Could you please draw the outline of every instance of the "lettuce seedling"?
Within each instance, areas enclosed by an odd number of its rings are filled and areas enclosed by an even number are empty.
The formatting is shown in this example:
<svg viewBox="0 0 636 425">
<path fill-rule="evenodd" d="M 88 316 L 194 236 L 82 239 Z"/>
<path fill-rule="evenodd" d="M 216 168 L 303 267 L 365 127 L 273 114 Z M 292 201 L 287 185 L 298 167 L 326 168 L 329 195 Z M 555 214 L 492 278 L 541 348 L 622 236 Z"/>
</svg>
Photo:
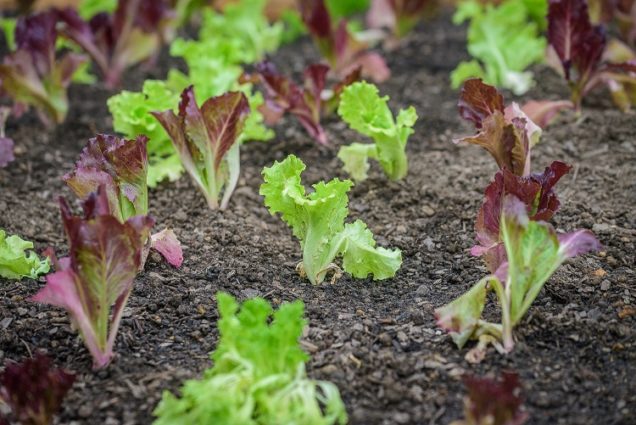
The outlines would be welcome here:
<svg viewBox="0 0 636 425">
<path fill-rule="evenodd" d="M 461 62 L 451 75 L 452 86 L 457 89 L 466 79 L 476 77 L 496 86 L 510 89 L 514 94 L 521 95 L 528 91 L 534 83 L 532 73 L 526 70 L 529 66 L 543 61 L 546 42 L 540 35 L 538 26 L 530 17 L 525 2 L 516 0 L 507 0 L 497 7 L 491 4 L 481 5 L 477 0 L 469 0 L 461 3 L 453 19 L 455 25 L 470 19 L 468 31 L 468 51 L 475 59 L 469 62 Z"/>
<path fill-rule="evenodd" d="M 347 21 L 343 19 L 334 22 L 324 0 L 300 0 L 301 15 L 306 26 L 321 54 L 329 64 L 334 72 L 340 76 L 345 76 L 357 67 L 361 67 L 362 76 L 370 78 L 378 83 L 387 80 L 390 76 L 390 72 L 383 58 L 377 53 L 368 51 L 369 42 L 362 40 L 362 36 L 353 34 L 347 25 Z"/>
<path fill-rule="evenodd" d="M 391 33 L 393 38 L 392 43 L 398 41 L 407 35 L 415 26 L 427 11 L 436 5 L 436 0 L 372 0 L 371 7 L 366 17 L 367 23 L 370 28 L 387 28 Z"/>
<path fill-rule="evenodd" d="M 468 340 L 477 339 L 484 341 L 499 341 L 503 343 L 502 351 L 509 352 L 515 347 L 512 330 L 521 320 L 548 279 L 565 260 L 587 252 L 600 250 L 600 244 L 591 232 L 583 230 L 565 234 L 557 234 L 551 224 L 529 220 L 525 203 L 513 195 L 507 195 L 503 200 L 500 229 L 501 235 L 505 248 L 507 261 L 501 264 L 495 273 L 486 277 L 473 286 L 470 290 L 452 302 L 435 310 L 438 325 L 450 333 L 453 340 L 460 349 Z M 492 289 L 495 293 L 502 311 L 501 323 L 493 323 L 480 319 L 485 306 L 487 294 Z"/>
<path fill-rule="evenodd" d="M 10 108 L 6 107 L 0 107 L 0 168 L 6 167 L 7 165 L 15 160 L 13 149 L 14 147 L 14 142 L 11 138 L 7 137 L 5 133 L 5 129 L 6 121 L 10 113 Z"/>
<path fill-rule="evenodd" d="M 11 97 L 16 104 L 15 110 L 22 110 L 26 107 L 31 106 L 35 108 L 44 123 L 60 123 L 64 121 L 68 111 L 67 89 L 75 71 L 84 60 L 83 56 L 68 52 L 56 60 L 55 47 L 58 33 L 56 29 L 58 14 L 53 10 L 26 17 L 22 17 L 18 19 L 15 30 L 16 51 L 5 56 L 0 67 L 0 91 Z"/>
<path fill-rule="evenodd" d="M 242 80 L 261 84 L 264 88 L 266 102 L 263 109 L 266 119 L 270 124 L 274 124 L 286 113 L 290 113 L 295 116 L 305 129 L 309 135 L 322 144 L 328 144 L 327 135 L 320 123 L 321 117 L 337 104 L 344 88 L 360 78 L 360 68 L 354 70 L 330 90 L 326 91 L 327 76 L 329 69 L 328 65 L 318 64 L 313 64 L 306 67 L 304 73 L 304 83 L 302 88 L 286 76 L 279 73 L 274 64 L 266 60 L 256 65 L 256 73 L 252 75 L 244 74 Z"/>
<path fill-rule="evenodd" d="M 458 105 L 460 116 L 468 121 L 472 122 L 479 132 L 474 136 L 465 137 L 453 141 L 457 143 L 463 142 L 481 146 L 491 154 L 501 169 L 506 168 L 514 174 L 520 176 L 527 176 L 530 172 L 530 158 L 531 148 L 539 142 L 542 131 L 514 102 L 504 109 L 503 97 L 495 87 L 485 84 L 479 79 L 468 79 L 462 89 Z"/>
<path fill-rule="evenodd" d="M 50 267 L 48 259 L 40 260 L 37 255 L 32 251 L 27 252 L 27 250 L 32 250 L 34 246 L 32 242 L 26 241 L 15 235 L 7 237 L 5 231 L 0 228 L 0 277 L 19 280 L 24 277 L 35 279 L 40 275 L 48 272 Z"/>
<path fill-rule="evenodd" d="M 19 363 L 8 363 L 0 376 L 0 400 L 5 402 L 11 409 L 14 418 L 22 425 L 52 425 L 55 414 L 60 410 L 64 397 L 73 385 L 75 378 L 75 374 L 60 368 L 55 368 L 49 358 L 41 353 L 36 353 L 33 358 L 28 358 Z"/>
<path fill-rule="evenodd" d="M 239 139 L 250 111 L 248 101 L 245 95 L 239 92 L 231 92 L 208 99 L 198 108 L 193 87 L 183 90 L 177 116 L 172 110 L 152 113 L 169 135 L 184 167 L 205 197 L 208 205 L 211 209 L 226 208 L 237 183 L 240 169 L 239 148 Z M 219 198 L 223 191 L 223 197 L 219 205 Z"/>
<path fill-rule="evenodd" d="M 60 198 L 62 218 L 69 245 L 69 257 L 62 258 L 58 261 L 52 258 L 57 271 L 46 276 L 47 285 L 31 298 L 32 301 L 52 305 L 66 309 L 71 316 L 93 358 L 93 368 L 98 369 L 107 366 L 114 356 L 113 348 L 123 311 L 132 290 L 133 281 L 141 265 L 144 241 L 148 239 L 154 220 L 147 216 L 135 216 L 123 223 L 115 216 L 110 213 L 107 191 L 104 186 L 100 186 L 97 192 L 90 195 L 83 203 L 84 217 L 73 216 L 65 200 Z"/>
<path fill-rule="evenodd" d="M 142 135 L 133 140 L 127 140 L 114 136 L 101 134 L 89 140 L 88 144 L 83 150 L 74 170 L 66 174 L 63 179 L 75 194 L 82 200 L 86 199 L 101 186 L 106 190 L 110 212 L 122 223 L 135 216 L 148 215 L 148 188 L 147 183 L 148 161 L 146 145 L 148 138 Z M 176 267 L 180 267 L 183 257 L 180 244 L 172 230 L 165 229 L 159 233 L 151 237 L 149 244 L 145 243 L 142 266 L 147 256 L 148 249 L 153 248 L 160 252 L 170 264 Z"/>
<path fill-rule="evenodd" d="M 479 377 L 472 375 L 464 375 L 463 381 L 468 393 L 464 400 L 464 420 L 455 421 L 450 425 L 522 425 L 527 421 L 528 415 L 523 408 L 523 399 L 521 395 L 521 387 L 517 373 L 503 372 L 501 381 L 485 377 Z"/>
<path fill-rule="evenodd" d="M 339 150 L 338 157 L 344 162 L 344 168 L 357 182 L 366 179 L 369 166 L 368 159 L 373 158 L 379 162 L 387 176 L 392 180 L 399 180 L 405 177 L 408 171 L 408 161 L 405 150 L 408 137 L 414 132 L 413 127 L 417 119 L 417 114 L 413 106 L 400 110 L 395 120 L 387 104 L 388 96 L 380 97 L 376 86 L 363 82 L 357 82 L 345 88 L 342 95 L 338 109 L 338 113 L 345 122 L 354 130 L 373 139 L 375 143 L 371 144 L 354 143 Z"/>
<path fill-rule="evenodd" d="M 67 38 L 76 44 L 91 57 L 102 73 L 107 87 L 112 88 L 118 86 L 123 72 L 131 66 L 154 57 L 163 43 L 171 37 L 174 14 L 164 0 L 118 0 L 117 7 L 112 14 L 105 12 L 93 16 L 90 21 L 86 21 L 80 17 L 76 10 L 68 8 L 58 12 L 61 23 L 61 33 Z"/>
<path fill-rule="evenodd" d="M 471 253 L 476 256 L 482 256 L 490 271 L 494 273 L 505 259 L 505 252 L 500 235 L 500 225 L 501 207 L 504 197 L 508 194 L 514 195 L 524 202 L 531 220 L 549 220 L 558 209 L 560 204 L 553 189 L 557 182 L 572 168 L 561 161 L 555 161 L 541 173 L 531 173 L 531 149 L 539 140 L 542 131 L 514 103 L 504 108 L 503 96 L 492 86 L 483 83 L 478 79 L 471 79 L 464 84 L 458 104 L 460 115 L 468 121 L 472 122 L 479 131 L 478 135 L 459 139 L 454 142 L 466 142 L 481 146 L 493 156 L 500 169 L 492 183 L 486 188 L 484 201 L 480 209 L 475 225 L 476 237 L 478 244 L 472 247 Z"/>
<path fill-rule="evenodd" d="M 220 337 L 216 350 L 210 355 L 214 362 L 213 366 L 205 371 L 201 380 L 187 380 L 180 390 L 180 399 L 167 391 L 153 413 L 158 417 L 154 425 L 181 424 L 201 425 L 208 424 L 270 424 L 343 425 L 347 423 L 347 415 L 337 387 L 329 382 L 312 380 L 307 377 L 305 366 L 308 356 L 300 347 L 299 340 L 307 322 L 303 317 L 304 307 L 302 302 L 284 303 L 275 312 L 265 299 L 255 298 L 245 301 L 241 308 L 230 294 L 219 292 L 217 298 L 220 318 L 218 324 Z"/>
<path fill-rule="evenodd" d="M 608 87 L 616 104 L 625 111 L 636 103 L 636 56 L 632 51 L 625 57 L 623 50 L 617 43 L 608 43 L 604 28 L 600 25 L 591 25 L 586 0 L 550 0 L 548 16 L 548 38 L 551 49 L 551 56 L 556 58 L 550 62 L 567 81 L 571 91 L 571 102 L 574 109 L 580 114 L 582 100 L 589 92 L 598 86 L 604 84 Z M 543 114 L 550 113 L 554 115 L 555 106 L 544 108 Z"/>
<path fill-rule="evenodd" d="M 329 272 L 333 273 L 332 283 L 341 275 L 341 270 L 333 261 L 338 256 L 343 256 L 343 269 L 357 278 L 365 278 L 371 273 L 375 281 L 393 277 L 401 265 L 401 253 L 399 249 L 392 250 L 377 247 L 372 233 L 361 220 L 345 224 L 345 219 L 348 214 L 348 193 L 353 183 L 348 180 L 342 181 L 336 178 L 327 183 L 321 182 L 313 185 L 314 192 L 307 195 L 301 181 L 301 174 L 305 167 L 302 161 L 293 155 L 289 155 L 285 160 L 263 170 L 264 182 L 261 186 L 260 191 L 271 214 L 280 213 L 283 220 L 291 227 L 294 234 L 301 242 L 303 253 L 303 261 L 297 266 L 301 276 L 306 276 L 312 284 L 321 284 Z"/>
</svg>

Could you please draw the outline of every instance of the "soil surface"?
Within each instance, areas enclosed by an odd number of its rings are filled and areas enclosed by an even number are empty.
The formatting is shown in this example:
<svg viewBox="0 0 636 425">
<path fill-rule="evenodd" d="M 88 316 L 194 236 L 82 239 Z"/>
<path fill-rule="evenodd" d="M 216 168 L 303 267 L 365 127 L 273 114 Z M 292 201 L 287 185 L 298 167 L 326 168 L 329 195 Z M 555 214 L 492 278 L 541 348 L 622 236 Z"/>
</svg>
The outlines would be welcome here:
<svg viewBox="0 0 636 425">
<path fill-rule="evenodd" d="M 341 390 L 352 424 L 446 424 L 462 416 L 463 373 L 498 374 L 503 370 L 517 370 L 523 383 L 530 424 L 636 424 L 636 266 L 636 115 L 617 112 L 602 92 L 588 99 L 580 119 L 567 114 L 546 130 L 534 152 L 533 171 L 540 171 L 555 159 L 575 166 L 558 186 L 562 207 L 553 221 L 559 231 L 592 228 L 605 246 L 602 252 L 570 260 L 552 276 L 515 332 L 516 350 L 504 357 L 491 348 L 482 364 L 472 365 L 435 324 L 432 310 L 454 299 L 487 273 L 483 263 L 466 252 L 474 242 L 473 224 L 486 186 L 497 171 L 494 161 L 478 147 L 453 145 L 452 138 L 474 131 L 456 113 L 457 92 L 449 87 L 449 72 L 466 57 L 464 28 L 451 26 L 448 14 L 420 25 L 399 50 L 385 54 L 394 76 L 380 87 L 394 108 L 414 105 L 420 117 L 407 147 L 411 169 L 405 181 L 389 183 L 375 164 L 368 180 L 352 188 L 349 217 L 365 220 L 382 246 L 401 248 L 405 262 L 395 278 L 385 281 L 357 280 L 345 275 L 336 284 L 314 287 L 294 272 L 302 251 L 287 225 L 269 214 L 258 192 L 263 168 L 293 152 L 306 162 L 305 183 L 345 176 L 336 156 L 338 145 L 364 140 L 333 116 L 324 122 L 333 146 L 318 147 L 291 117 L 276 127 L 277 137 L 270 142 L 243 145 L 241 179 L 227 211 L 210 211 L 187 177 L 151 191 L 151 213 L 157 218 L 157 229 L 172 226 L 184 246 L 185 264 L 177 271 L 151 255 L 144 272 L 137 278 L 116 342 L 117 359 L 105 370 L 93 374 L 89 355 L 63 311 L 25 301 L 43 285 L 43 280 L 0 281 L 0 362 L 16 360 L 42 349 L 62 365 L 77 372 L 79 378 L 66 400 L 60 424 L 148 424 L 163 390 L 176 391 L 183 379 L 196 377 L 211 364 L 208 355 L 217 343 L 215 292 L 227 291 L 242 300 L 259 295 L 276 304 L 300 298 L 305 302 L 309 325 L 302 343 L 311 356 L 309 375 L 333 381 Z M 60 254 L 67 250 L 56 199 L 60 194 L 73 199 L 60 177 L 71 169 L 85 141 L 96 133 L 113 131 L 105 100 L 112 94 L 100 86 L 75 86 L 70 90 L 71 112 L 66 123 L 52 130 L 44 129 L 32 113 L 8 124 L 7 132 L 18 143 L 17 161 L 0 171 L 0 227 L 35 242 L 39 250 L 52 245 Z M 272 59 L 283 69 L 299 74 L 306 64 L 318 58 L 312 43 L 306 39 L 281 49 Z M 525 98 L 557 98 L 568 95 L 564 84 L 552 70 L 536 67 L 538 85 Z M 125 87 L 139 90 L 145 77 L 163 78 L 174 61 L 164 56 L 153 73 L 141 70 L 130 71 Z M 492 298 L 485 314 L 497 317 L 499 312 Z"/>
</svg>

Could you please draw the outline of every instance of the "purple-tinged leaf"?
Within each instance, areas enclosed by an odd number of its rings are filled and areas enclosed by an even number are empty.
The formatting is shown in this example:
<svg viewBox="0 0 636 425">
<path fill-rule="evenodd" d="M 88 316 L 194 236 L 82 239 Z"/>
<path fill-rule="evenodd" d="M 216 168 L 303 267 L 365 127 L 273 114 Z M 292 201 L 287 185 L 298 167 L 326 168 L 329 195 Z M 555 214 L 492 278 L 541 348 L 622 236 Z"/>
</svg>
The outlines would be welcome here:
<svg viewBox="0 0 636 425">
<path fill-rule="evenodd" d="M 107 13 L 96 14 L 89 22 L 84 21 L 74 9 L 68 8 L 59 12 L 60 19 L 62 23 L 62 34 L 81 48 L 91 57 L 100 69 L 105 79 L 106 85 L 111 88 L 119 85 L 122 74 L 127 68 L 140 62 L 154 58 L 163 42 L 171 36 L 170 25 L 176 16 L 169 8 L 165 0 L 119 0 L 115 12 L 111 15 Z"/>
<path fill-rule="evenodd" d="M 536 173 L 526 177 L 522 177 L 515 175 L 506 169 L 498 172 L 495 176 L 495 180 L 486 188 L 484 201 L 478 215 L 475 225 L 476 237 L 478 244 L 470 250 L 473 255 L 482 256 L 491 273 L 495 272 L 506 259 L 505 252 L 500 236 L 500 223 L 503 199 L 509 193 L 522 201 L 530 218 L 535 221 L 549 221 L 559 208 L 560 203 L 553 189 L 562 176 L 569 172 L 571 166 L 559 161 L 554 161 L 542 174 Z"/>
<path fill-rule="evenodd" d="M 356 68 L 343 79 L 335 85 L 329 98 L 325 100 L 327 75 L 330 67 L 322 64 L 312 64 L 305 69 L 303 88 L 298 85 L 290 79 L 280 73 L 271 62 L 265 61 L 256 65 L 256 75 L 244 75 L 243 78 L 256 83 L 260 83 L 264 88 L 266 116 L 280 118 L 285 113 L 291 113 L 303 126 L 310 136 L 323 145 L 327 143 L 327 136 L 320 123 L 321 117 L 330 111 L 338 103 L 340 95 L 346 86 L 360 79 L 360 67 Z"/>
<path fill-rule="evenodd" d="M 604 29 L 600 26 L 593 26 L 590 21 L 586 0 L 550 0 L 548 16 L 548 41 L 559 57 L 565 78 L 570 84 L 572 92 L 572 102 L 579 111 L 582 98 L 591 88 L 588 84 L 600 66 L 604 49 L 606 45 L 606 37 Z"/>
<path fill-rule="evenodd" d="M 541 130 L 514 102 L 504 109 L 503 98 L 495 87 L 485 84 L 479 79 L 470 79 L 464 85 L 458 104 L 460 115 L 465 119 L 474 123 L 479 132 L 474 136 L 454 140 L 455 143 L 464 142 L 475 144 L 484 148 L 493 156 L 500 169 L 507 169 L 520 176 L 524 176 L 530 174 L 530 160 L 531 148 L 539 141 Z"/>
<path fill-rule="evenodd" d="M 390 72 L 384 60 L 379 54 L 368 51 L 369 46 L 367 42 L 359 40 L 350 32 L 344 19 L 334 22 L 329 13 L 324 0 L 300 0 L 299 5 L 302 19 L 313 38 L 320 52 L 329 64 L 336 75 L 343 77 L 351 72 L 356 68 L 360 66 L 362 76 L 372 79 L 376 82 L 382 82 L 389 78 Z"/>
<path fill-rule="evenodd" d="M 172 265 L 178 269 L 183 264 L 183 254 L 181 245 L 172 229 L 165 229 L 151 236 L 151 247 L 157 251 Z"/>
<path fill-rule="evenodd" d="M 464 401 L 464 410 L 465 420 L 458 422 L 467 425 L 521 425 L 527 421 L 528 415 L 523 409 L 523 400 L 521 396 L 521 387 L 517 373 L 504 372 L 501 381 L 469 375 L 463 376 L 463 381 L 468 391 L 467 396 Z"/>
<path fill-rule="evenodd" d="M 100 134 L 91 139 L 82 151 L 73 171 L 65 175 L 63 179 L 67 184 L 80 199 L 85 199 L 101 185 L 105 188 L 109 202 L 110 211 L 122 222 L 134 216 L 148 214 L 148 199 L 147 178 L 148 162 L 146 145 L 148 140 L 146 136 L 139 136 L 135 139 L 129 140 L 110 135 Z"/>
<path fill-rule="evenodd" d="M 4 107 L 0 107 L 0 168 L 6 167 L 7 165 L 15 159 L 13 151 L 14 143 L 11 138 L 6 137 L 5 132 L 5 127 L 6 121 L 10 113 L 10 108 Z"/>
<path fill-rule="evenodd" d="M 523 112 L 535 123 L 539 126 L 543 128 L 547 127 L 557 116 L 562 110 L 574 109 L 573 103 L 569 100 L 545 101 L 537 101 L 531 100 L 524 104 L 522 108 Z"/>
<path fill-rule="evenodd" d="M 441 327 L 447 330 L 460 348 L 469 339 L 479 339 L 480 343 L 475 349 L 483 355 L 484 345 L 493 342 L 500 352 L 509 352 L 514 348 L 513 327 L 519 324 L 546 282 L 565 260 L 579 254 L 600 249 L 600 244 L 589 231 L 577 231 L 571 234 L 558 235 L 551 225 L 543 221 L 535 221 L 528 213 L 528 202 L 520 199 L 513 194 L 505 194 L 499 204 L 500 214 L 499 224 L 500 230 L 500 238 L 505 248 L 506 261 L 497 266 L 493 274 L 485 278 L 472 289 L 447 305 L 436 310 L 437 317 L 443 319 L 437 322 Z M 501 309 L 501 324 L 487 322 L 481 319 L 481 315 L 488 290 L 495 290 Z M 547 177 L 542 180 L 545 185 L 553 184 L 562 170 L 544 173 Z M 539 200 L 532 204 L 540 204 Z"/>
<path fill-rule="evenodd" d="M 68 109 L 67 88 L 70 83 L 71 77 L 77 68 L 84 60 L 82 56 L 72 53 L 68 53 L 56 60 L 55 45 L 57 38 L 56 24 L 58 17 L 57 11 L 52 10 L 27 17 L 22 17 L 18 19 L 15 32 L 16 38 L 16 51 L 4 57 L 3 62 L 0 66 L 0 80 L 2 84 L 2 90 L 12 98 L 19 110 L 29 106 L 35 107 L 42 120 L 47 124 L 51 122 L 60 123 L 65 119 Z"/>
<path fill-rule="evenodd" d="M 47 284 L 30 300 L 64 308 L 69 312 L 93 358 L 94 369 L 105 367 L 114 356 L 113 347 L 123 310 L 132 289 L 133 281 L 141 265 L 144 242 L 148 239 L 154 220 L 146 216 L 135 216 L 123 223 L 116 217 L 109 214 L 109 205 L 105 188 L 100 186 L 97 192 L 90 195 L 83 203 L 84 217 L 73 216 L 66 202 L 61 198 L 60 203 L 63 222 L 69 245 L 69 258 L 63 258 L 56 264 L 60 267 L 56 272 L 47 275 Z M 110 312 L 112 306 L 112 318 Z"/>
<path fill-rule="evenodd" d="M 63 369 L 55 368 L 49 358 L 41 353 L 36 353 L 34 358 L 28 358 L 19 363 L 8 363 L 0 376 L 0 400 L 4 401 L 11 409 L 15 419 L 22 425 L 48 425 L 53 423 L 54 416 L 60 409 L 65 395 L 72 386 L 75 379 L 75 375 Z"/>
<path fill-rule="evenodd" d="M 238 157 L 239 153 L 239 139 L 250 110 L 247 98 L 241 92 L 231 92 L 209 99 L 199 108 L 196 103 L 193 88 L 189 87 L 182 92 L 178 116 L 171 110 L 152 113 L 169 135 L 184 167 L 204 195 L 210 208 L 214 209 L 219 208 L 219 199 L 221 192 L 225 192 L 220 205 L 220 209 L 225 209 L 237 182 L 240 165 Z"/>
<path fill-rule="evenodd" d="M 475 79 L 473 78 L 466 81 L 463 85 L 458 103 L 459 114 L 463 118 L 474 123 L 475 127 L 479 129 L 483 127 L 483 121 L 492 115 L 497 111 L 504 113 L 504 101 L 503 97 L 494 86 L 483 83 L 481 79 Z"/>
<path fill-rule="evenodd" d="M 0 168 L 6 167 L 10 162 L 14 161 L 15 158 L 13 152 L 14 143 L 13 140 L 7 137 L 0 137 Z"/>
<path fill-rule="evenodd" d="M 367 24 L 371 28 L 377 29 L 386 28 L 390 31 L 392 36 L 384 46 L 390 48 L 397 47 L 400 39 L 407 35 L 413 28 L 424 14 L 435 5 L 436 1 L 432 0 L 372 0 L 371 5 L 366 17 Z"/>
<path fill-rule="evenodd" d="M 558 235 L 560 249 L 565 256 L 569 258 L 575 257 L 579 255 L 594 251 L 598 251 L 602 248 L 600 243 L 592 233 L 588 230 L 579 230 L 574 232 Z"/>
</svg>

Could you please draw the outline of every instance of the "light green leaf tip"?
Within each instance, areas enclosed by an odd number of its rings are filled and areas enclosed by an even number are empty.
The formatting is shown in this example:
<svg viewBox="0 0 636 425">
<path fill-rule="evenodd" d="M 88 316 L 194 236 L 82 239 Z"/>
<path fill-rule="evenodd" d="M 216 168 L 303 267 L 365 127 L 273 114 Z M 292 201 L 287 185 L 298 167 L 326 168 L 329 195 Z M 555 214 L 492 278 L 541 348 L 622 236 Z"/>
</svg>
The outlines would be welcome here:
<svg viewBox="0 0 636 425">
<path fill-rule="evenodd" d="M 48 258 L 41 261 L 33 251 L 26 252 L 33 249 L 33 243 L 22 239 L 16 235 L 6 237 L 5 230 L 0 230 L 0 276 L 4 278 L 19 280 L 24 277 L 35 278 L 49 271 L 50 267 Z"/>
<path fill-rule="evenodd" d="M 345 171 L 350 172 L 356 181 L 365 180 L 368 169 L 368 158 L 374 158 L 380 163 L 386 175 L 393 180 L 399 180 L 405 177 L 408 171 L 408 161 L 405 150 L 408 137 L 414 132 L 413 127 L 417 119 L 417 113 L 412 106 L 399 112 L 396 121 L 388 105 L 388 96 L 380 97 L 376 86 L 365 82 L 357 82 L 347 87 L 343 92 L 338 109 L 338 113 L 345 122 L 354 130 L 373 139 L 374 143 L 373 147 L 365 148 L 358 144 L 342 148 L 339 157 L 345 164 Z"/>
</svg>

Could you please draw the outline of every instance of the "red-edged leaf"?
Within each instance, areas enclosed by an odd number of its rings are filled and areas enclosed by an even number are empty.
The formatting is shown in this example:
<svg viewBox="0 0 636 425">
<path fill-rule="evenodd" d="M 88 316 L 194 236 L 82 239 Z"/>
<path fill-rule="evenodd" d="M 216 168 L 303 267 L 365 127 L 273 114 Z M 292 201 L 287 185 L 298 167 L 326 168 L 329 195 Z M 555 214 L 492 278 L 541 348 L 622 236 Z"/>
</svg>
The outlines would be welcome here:
<svg viewBox="0 0 636 425">
<path fill-rule="evenodd" d="M 525 166 L 529 151 L 529 142 L 522 131 L 512 123 L 507 123 L 502 112 L 496 111 L 482 122 L 483 128 L 477 135 L 456 140 L 456 142 L 464 142 L 477 145 L 482 147 L 489 152 L 501 169 L 507 169 L 520 176 L 524 174 L 526 168 Z"/>
<path fill-rule="evenodd" d="M 465 416 L 468 424 L 482 424 L 486 423 L 494 425 L 520 425 L 526 422 L 528 415 L 522 409 L 523 399 L 521 395 L 521 386 L 516 373 L 504 372 L 501 381 L 469 375 L 464 376 L 463 381 L 468 390 L 468 394 L 465 400 Z"/>
<path fill-rule="evenodd" d="M 486 188 L 484 202 L 481 207 L 475 224 L 476 239 L 479 243 L 470 250 L 473 255 L 482 256 L 490 271 L 494 273 L 505 260 L 505 252 L 500 236 L 500 228 L 501 210 L 504 197 L 510 194 L 516 196 L 526 207 L 526 211 L 530 219 L 536 221 L 548 221 L 560 207 L 560 203 L 554 189 L 555 185 L 572 167 L 560 161 L 555 161 L 542 172 L 525 177 L 518 176 L 505 169 L 497 173 L 493 182 Z"/>
<path fill-rule="evenodd" d="M 3 91 L 11 97 L 16 104 L 26 105 L 36 107 L 43 121 L 47 124 L 51 122 L 60 123 L 64 120 L 68 109 L 67 88 L 70 82 L 70 78 L 77 68 L 84 60 L 82 56 L 71 53 L 67 53 L 57 60 L 55 52 L 55 44 L 57 37 L 56 23 L 58 18 L 57 12 L 52 10 L 27 17 L 19 18 L 16 27 L 16 51 L 4 57 L 3 62 L 0 66 L 0 76 Z"/>
<path fill-rule="evenodd" d="M 243 93 L 237 92 L 229 92 L 223 95 L 211 98 L 204 102 L 201 108 L 201 112 L 205 121 L 214 153 L 214 164 L 215 170 L 218 170 L 221 162 L 229 150 L 238 140 L 250 111 L 248 100 Z"/>
<path fill-rule="evenodd" d="M 64 308 L 68 311 L 78 328 L 93 358 L 93 364 L 96 369 L 106 366 L 114 356 L 113 347 L 124 306 L 132 288 L 133 280 L 141 266 L 143 246 L 155 221 L 147 216 L 136 216 L 123 223 L 110 213 L 105 188 L 101 187 L 84 202 L 84 217 L 73 216 L 64 200 L 60 201 L 63 221 L 69 245 L 69 259 L 61 259 L 58 263 L 61 269 L 47 276 L 47 285 L 38 292 L 31 300 Z M 112 319 L 109 312 L 113 305 Z"/>
<path fill-rule="evenodd" d="M 86 22 L 71 7 L 59 12 L 60 19 L 63 23 L 61 31 L 69 39 L 74 42 L 88 54 L 92 57 L 104 76 L 107 86 L 112 87 L 118 86 L 122 75 L 125 69 L 142 61 L 150 59 L 155 56 L 161 44 L 168 36 L 166 29 L 168 24 L 175 16 L 165 0 L 119 0 L 115 12 L 111 15 L 107 13 L 99 13 Z"/>
<path fill-rule="evenodd" d="M 64 176 L 64 180 L 80 199 L 85 199 L 101 185 L 105 187 L 108 197 L 110 210 L 123 222 L 132 216 L 148 214 L 147 188 L 147 173 L 148 163 L 146 146 L 148 139 L 142 135 L 132 140 L 128 140 L 110 135 L 100 134 L 90 140 L 82 152 L 74 170 Z"/>
<path fill-rule="evenodd" d="M 327 76 L 329 69 L 328 65 L 318 64 L 309 65 L 304 72 L 304 83 L 302 88 L 290 79 L 279 73 L 274 65 L 266 60 L 256 65 L 256 74 L 251 76 L 247 75 L 243 78 L 263 85 L 267 108 L 272 118 L 279 118 L 284 113 L 292 113 L 311 136 L 321 144 L 327 144 L 327 136 L 320 123 L 322 114 L 331 110 L 336 106 L 340 95 L 345 86 L 360 79 L 360 70 L 358 66 L 341 81 L 335 85 L 330 98 L 324 99 Z"/>
<path fill-rule="evenodd" d="M 600 64 L 606 44 L 605 30 L 600 26 L 593 26 L 590 21 L 586 0 L 550 0 L 548 16 L 548 41 L 560 59 L 565 78 L 573 85 L 573 101 L 578 110 L 583 95 L 591 88 L 586 85 L 592 79 Z M 573 68 L 576 74 L 572 72 Z"/>
<path fill-rule="evenodd" d="M 306 26 L 313 36 L 322 39 L 327 39 L 331 37 L 332 29 L 332 24 L 330 16 L 324 0 L 300 0 L 299 5 L 302 19 Z"/>
<path fill-rule="evenodd" d="M 19 363 L 8 363 L 0 376 L 0 398 L 10 406 L 14 417 L 20 424 L 53 424 L 54 415 L 60 410 L 64 397 L 72 386 L 75 379 L 75 374 L 60 368 L 55 368 L 51 360 L 45 355 L 37 352 L 33 358 L 28 358 Z"/>
<path fill-rule="evenodd" d="M 228 170 L 221 169 L 221 165 L 231 148 L 236 146 L 250 111 L 248 101 L 244 94 L 239 92 L 231 92 L 209 99 L 199 108 L 196 103 L 193 87 L 188 87 L 182 92 L 178 118 L 172 111 L 152 112 L 169 134 L 185 168 L 205 196 L 211 209 L 218 208 L 218 199 L 223 186 L 231 180 L 232 173 L 238 177 L 238 158 L 231 164 L 226 161 Z M 227 184 L 226 194 L 233 190 L 233 184 Z"/>
<path fill-rule="evenodd" d="M 458 103 L 459 112 L 461 117 L 469 121 L 473 122 L 476 128 L 482 128 L 484 120 L 496 111 L 504 113 L 504 102 L 503 97 L 494 86 L 483 83 L 481 79 L 469 79 L 463 85 Z"/>
</svg>

